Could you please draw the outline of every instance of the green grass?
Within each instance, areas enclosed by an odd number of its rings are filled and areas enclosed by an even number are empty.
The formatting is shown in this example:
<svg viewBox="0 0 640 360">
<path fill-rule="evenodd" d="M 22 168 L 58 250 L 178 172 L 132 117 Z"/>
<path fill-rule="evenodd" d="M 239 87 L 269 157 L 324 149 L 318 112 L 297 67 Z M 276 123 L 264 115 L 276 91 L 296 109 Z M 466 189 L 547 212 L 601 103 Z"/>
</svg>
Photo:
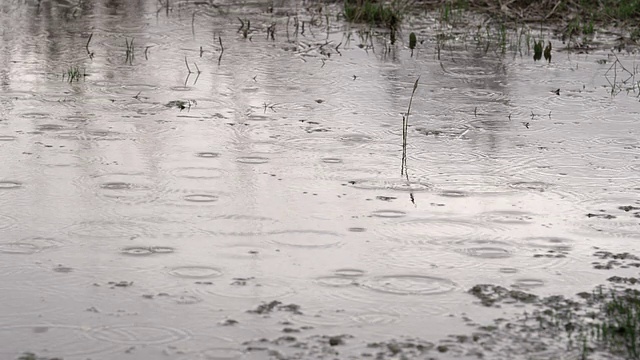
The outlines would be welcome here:
<svg viewBox="0 0 640 360">
<path fill-rule="evenodd" d="M 640 18 L 640 0 L 606 0 L 602 1 L 590 0 L 582 0 L 581 3 L 583 3 L 587 6 L 591 6 L 600 10 L 604 10 L 605 15 L 611 18 L 623 21 Z"/>
<path fill-rule="evenodd" d="M 620 294 L 611 293 L 610 298 L 602 305 L 602 315 L 604 315 L 601 323 L 595 325 L 598 340 L 603 345 L 607 347 L 616 353 L 620 353 L 630 359 L 640 359 L 640 292 L 629 289 Z"/>
<path fill-rule="evenodd" d="M 78 66 L 72 66 L 67 69 L 66 73 L 62 73 L 62 78 L 70 83 L 74 82 L 74 81 L 78 82 L 81 78 L 87 77 L 86 72 L 83 71 L 81 72 Z"/>
<path fill-rule="evenodd" d="M 343 12 L 345 19 L 351 22 L 374 24 L 372 25 L 382 26 L 391 30 L 397 30 L 402 22 L 403 16 L 403 6 L 398 2 L 388 3 L 378 2 L 371 0 L 345 0 L 344 5 Z"/>
</svg>

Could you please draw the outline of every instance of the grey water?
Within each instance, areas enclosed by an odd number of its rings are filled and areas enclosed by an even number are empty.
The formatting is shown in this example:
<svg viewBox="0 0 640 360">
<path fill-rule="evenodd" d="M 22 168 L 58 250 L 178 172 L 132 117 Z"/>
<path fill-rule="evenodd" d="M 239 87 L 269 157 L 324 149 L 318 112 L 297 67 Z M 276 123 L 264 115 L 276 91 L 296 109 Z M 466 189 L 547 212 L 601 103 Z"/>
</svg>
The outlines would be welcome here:
<svg viewBox="0 0 640 360">
<path fill-rule="evenodd" d="M 451 334 L 471 332 L 470 320 L 480 324 L 503 314 L 500 310 L 482 308 L 466 290 L 477 284 L 490 283 L 543 295 L 571 295 L 605 282 L 611 274 L 592 267 L 594 251 L 638 252 L 640 212 L 620 207 L 640 207 L 640 106 L 634 93 L 611 94 L 611 51 L 605 47 L 584 54 L 564 50 L 556 39 L 552 63 L 534 62 L 530 55 L 453 42 L 438 55 L 437 14 L 409 16 L 395 45 L 382 30 L 348 23 L 339 17 L 340 5 L 315 2 L 273 2 L 4 0 L 0 6 L 2 22 L 0 56 L 0 358 L 16 359 L 27 351 L 49 359 L 170 359 L 359 358 L 376 352 L 371 343 L 407 338 L 426 347 Z M 401 175 L 402 119 L 416 78 L 420 77 L 411 110 L 407 152 L 407 178 Z M 408 33 L 417 32 L 420 42 L 413 55 L 408 48 Z M 632 53 L 618 53 L 621 62 L 632 68 L 638 57 Z"/>
</svg>

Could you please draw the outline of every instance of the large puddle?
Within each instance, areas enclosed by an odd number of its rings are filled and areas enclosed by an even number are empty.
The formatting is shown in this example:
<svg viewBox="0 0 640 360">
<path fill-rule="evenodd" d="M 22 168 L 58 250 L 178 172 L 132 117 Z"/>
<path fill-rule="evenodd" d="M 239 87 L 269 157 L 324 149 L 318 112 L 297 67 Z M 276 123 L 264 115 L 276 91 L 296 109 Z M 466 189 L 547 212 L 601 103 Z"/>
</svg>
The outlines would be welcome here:
<svg viewBox="0 0 640 360">
<path fill-rule="evenodd" d="M 592 267 L 594 251 L 638 252 L 640 235 L 640 107 L 635 93 L 611 96 L 611 52 L 604 50 L 582 53 L 555 51 L 552 63 L 534 62 L 530 55 L 479 46 L 471 39 L 452 39 L 441 49 L 434 17 L 409 18 L 396 45 L 362 26 L 350 26 L 337 18 L 340 7 L 312 2 L 211 4 L 205 1 L 5 1 L 1 4 L 0 81 L 0 273 L 0 357 L 13 360 L 25 352 L 66 359 L 169 359 L 356 358 L 375 353 L 378 342 L 412 340 L 408 357 L 432 350 L 438 359 L 449 356 L 433 348 L 447 334 L 470 332 L 469 318 L 479 322 L 499 316 L 502 312 L 480 307 L 467 290 L 483 282 L 545 295 L 572 295 L 605 281 L 611 274 Z M 412 102 L 407 151 L 408 179 L 401 175 L 402 120 L 416 78 L 421 77 Z M 617 52 L 618 60 L 632 69 L 636 56 Z M 415 30 L 420 42 L 412 56 L 407 38 Z M 388 343 L 387 358 L 398 355 Z M 550 38 L 550 30 L 534 34 Z"/>
</svg>

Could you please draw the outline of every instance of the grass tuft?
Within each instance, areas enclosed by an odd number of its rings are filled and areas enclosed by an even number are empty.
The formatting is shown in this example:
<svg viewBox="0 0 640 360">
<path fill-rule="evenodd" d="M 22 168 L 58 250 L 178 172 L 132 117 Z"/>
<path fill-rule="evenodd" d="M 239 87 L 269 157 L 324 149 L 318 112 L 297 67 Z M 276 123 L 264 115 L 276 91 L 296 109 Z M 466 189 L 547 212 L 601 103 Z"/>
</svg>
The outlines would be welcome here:
<svg viewBox="0 0 640 360">
<path fill-rule="evenodd" d="M 384 3 L 371 0 L 345 0 L 344 5 L 343 12 L 345 19 L 351 22 L 366 23 L 385 27 L 391 30 L 397 30 L 402 22 L 405 5 L 395 1 L 389 4 Z"/>
</svg>

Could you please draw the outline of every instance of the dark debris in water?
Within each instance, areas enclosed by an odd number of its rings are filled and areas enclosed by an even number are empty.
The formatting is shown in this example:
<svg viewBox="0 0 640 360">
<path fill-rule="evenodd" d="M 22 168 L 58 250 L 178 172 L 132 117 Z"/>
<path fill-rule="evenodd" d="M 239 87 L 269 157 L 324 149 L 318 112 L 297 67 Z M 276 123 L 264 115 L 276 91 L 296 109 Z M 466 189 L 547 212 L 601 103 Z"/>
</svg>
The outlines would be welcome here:
<svg viewBox="0 0 640 360">
<path fill-rule="evenodd" d="M 378 200 L 390 202 L 391 201 L 397 199 L 397 197 L 385 196 L 376 196 L 377 201 Z"/>
<path fill-rule="evenodd" d="M 609 214 L 603 214 L 605 213 L 599 214 L 593 213 L 589 213 L 585 215 L 590 218 L 594 217 L 606 219 L 615 219 L 616 217 L 616 216 Z"/>
<path fill-rule="evenodd" d="M 107 283 L 112 287 L 110 288 L 121 287 L 129 287 L 133 285 L 133 282 L 131 281 L 121 281 L 117 282 L 113 281 L 111 281 Z"/>
<path fill-rule="evenodd" d="M 245 286 L 251 281 L 256 279 L 253 277 L 249 277 L 247 278 L 233 278 L 233 282 L 229 285 L 236 286 Z"/>
<path fill-rule="evenodd" d="M 282 302 L 275 300 L 268 303 L 264 303 L 260 305 L 255 309 L 246 311 L 249 313 L 258 314 L 262 315 L 271 313 L 275 311 L 281 311 L 290 312 L 297 315 L 302 315 L 301 308 L 299 305 L 293 304 L 284 305 Z"/>
<path fill-rule="evenodd" d="M 578 293 L 576 300 L 559 295 L 546 297 L 524 296 L 533 305 L 518 312 L 515 316 L 495 319 L 491 325 L 480 326 L 470 335 L 451 335 L 436 346 L 436 350 L 454 357 L 504 359 L 557 359 L 561 358 L 590 359 L 640 359 L 640 334 L 637 330 L 640 326 L 640 291 L 630 288 L 621 289 L 618 287 L 638 284 L 639 279 L 614 276 L 608 280 L 617 284 L 615 288 L 607 289 L 600 285 L 590 292 Z M 476 285 L 469 292 L 485 300 L 482 305 L 492 305 L 501 299 L 510 299 L 513 292 L 496 285 Z M 601 252 L 599 256 L 608 257 L 634 258 L 633 255 Z M 505 305 L 518 306 L 509 300 Z"/>
<path fill-rule="evenodd" d="M 226 319 L 218 324 L 222 325 L 220 326 L 233 326 L 238 324 L 239 322 L 237 320 L 231 319 Z"/>
<path fill-rule="evenodd" d="M 176 108 L 180 110 L 189 109 L 193 106 L 197 105 L 197 102 L 194 100 L 172 100 L 174 101 L 170 101 L 164 106 L 171 108 Z"/>
<path fill-rule="evenodd" d="M 63 273 L 69 273 L 74 271 L 74 269 L 73 268 L 60 265 L 59 265 L 53 269 L 54 272 Z"/>
<path fill-rule="evenodd" d="M 347 341 L 354 338 L 352 335 L 344 334 L 339 335 L 314 335 L 303 338 L 287 335 L 281 336 L 274 339 L 270 339 L 264 338 L 243 343 L 246 352 L 255 353 L 264 353 L 266 359 L 290 360 L 323 359 L 343 359 L 338 349 L 341 345 L 345 345 Z M 348 357 L 348 359 L 355 359 L 361 357 Z"/>
<path fill-rule="evenodd" d="M 637 210 L 640 210 L 640 207 L 632 206 L 633 205 L 630 205 L 626 206 L 621 206 L 617 208 L 626 212 Z"/>
<path fill-rule="evenodd" d="M 539 299 L 536 295 L 517 290 L 511 290 L 501 286 L 488 284 L 481 284 L 473 286 L 468 292 L 479 299 L 482 305 L 490 307 L 493 306 L 498 306 L 498 303 L 506 301 L 514 301 L 524 303 L 533 303 Z"/>
<path fill-rule="evenodd" d="M 367 348 L 374 350 L 375 354 L 362 354 L 371 356 L 377 359 L 396 358 L 400 358 L 404 359 L 409 358 L 414 358 L 422 355 L 434 348 L 435 344 L 419 339 L 409 339 L 399 340 L 393 339 L 389 341 L 379 342 L 375 342 L 367 344 Z"/>
<path fill-rule="evenodd" d="M 18 358 L 16 359 L 19 360 L 63 360 L 63 358 L 55 357 L 54 358 L 44 357 L 39 356 L 34 353 L 28 352 L 26 352 Z"/>
<path fill-rule="evenodd" d="M 592 255 L 602 260 L 609 260 L 605 263 L 601 262 L 594 262 L 592 263 L 595 269 L 604 270 L 609 270 L 617 268 L 621 268 L 640 267 L 640 257 L 634 255 L 627 252 L 621 253 L 614 253 L 606 251 L 597 251 Z"/>
<path fill-rule="evenodd" d="M 607 279 L 607 280 L 614 283 L 621 284 L 627 284 L 634 285 L 640 282 L 640 279 L 632 277 L 627 277 L 613 276 Z"/>
<path fill-rule="evenodd" d="M 614 215 L 610 214 L 605 210 L 601 209 L 596 212 L 590 212 L 585 215 L 590 218 L 596 217 L 594 218 L 611 219 L 615 219 L 619 216 L 626 214 L 622 213 L 618 215 Z M 637 218 L 640 218 L 640 207 L 632 205 L 625 205 L 623 206 L 618 206 L 617 209 L 625 212 L 626 213 L 632 212 L 630 215 Z"/>
<path fill-rule="evenodd" d="M 564 258 L 569 254 L 565 251 L 548 250 L 544 253 L 537 253 L 532 256 L 535 258 Z"/>
</svg>

